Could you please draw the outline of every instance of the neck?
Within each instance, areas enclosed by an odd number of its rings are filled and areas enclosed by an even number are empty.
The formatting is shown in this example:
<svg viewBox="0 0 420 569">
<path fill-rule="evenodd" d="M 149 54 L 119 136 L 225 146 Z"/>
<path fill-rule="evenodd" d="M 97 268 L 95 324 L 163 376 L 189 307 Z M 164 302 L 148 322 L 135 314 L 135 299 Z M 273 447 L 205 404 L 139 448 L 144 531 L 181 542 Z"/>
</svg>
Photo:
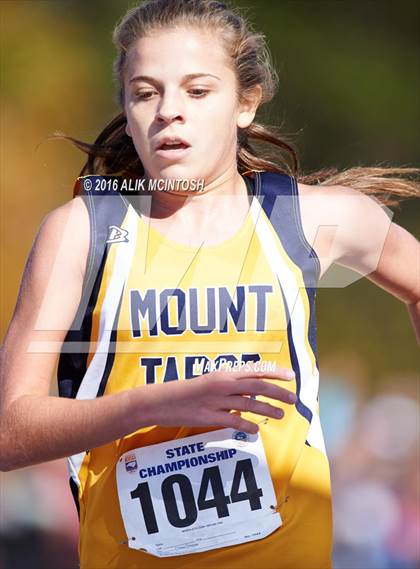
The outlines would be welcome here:
<svg viewBox="0 0 420 569">
<path fill-rule="evenodd" d="M 245 182 L 243 178 L 239 173 L 236 167 L 230 168 L 206 184 L 203 191 L 176 191 L 152 192 L 152 196 L 150 215 L 151 218 L 163 218 L 175 216 L 181 220 L 202 219 L 211 211 L 216 212 L 227 209 L 233 212 L 237 211 L 239 206 L 248 194 L 248 190 Z"/>
</svg>

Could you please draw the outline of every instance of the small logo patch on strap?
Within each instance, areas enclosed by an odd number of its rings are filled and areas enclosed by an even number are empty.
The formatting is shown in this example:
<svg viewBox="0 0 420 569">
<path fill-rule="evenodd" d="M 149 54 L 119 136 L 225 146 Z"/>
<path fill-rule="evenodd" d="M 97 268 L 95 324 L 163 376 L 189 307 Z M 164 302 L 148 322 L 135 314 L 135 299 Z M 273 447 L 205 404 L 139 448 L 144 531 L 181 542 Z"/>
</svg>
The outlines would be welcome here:
<svg viewBox="0 0 420 569">
<path fill-rule="evenodd" d="M 106 243 L 128 242 L 128 231 L 119 227 L 114 225 L 110 225 L 108 228 L 108 237 L 106 241 Z"/>
</svg>

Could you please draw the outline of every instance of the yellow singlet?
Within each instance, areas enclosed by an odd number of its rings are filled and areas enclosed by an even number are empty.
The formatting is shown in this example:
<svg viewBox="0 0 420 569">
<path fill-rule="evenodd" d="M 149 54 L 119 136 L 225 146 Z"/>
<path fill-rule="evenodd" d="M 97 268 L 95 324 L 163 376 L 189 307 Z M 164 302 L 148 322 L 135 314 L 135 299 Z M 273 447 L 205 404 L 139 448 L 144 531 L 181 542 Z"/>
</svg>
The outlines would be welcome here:
<svg viewBox="0 0 420 569">
<path fill-rule="evenodd" d="M 212 430 L 186 427 L 173 428 L 154 426 L 141 429 L 118 440 L 69 458 L 70 481 L 79 511 L 80 523 L 79 554 L 82 569 L 110 568 L 181 569 L 328 569 L 332 567 L 332 522 L 330 472 L 319 417 L 318 389 L 319 377 L 316 352 L 315 297 L 319 268 L 319 259 L 304 237 L 301 223 L 296 180 L 285 174 L 255 172 L 245 180 L 254 196 L 246 219 L 235 235 L 216 246 L 188 247 L 164 236 L 145 222 L 123 194 L 111 190 L 95 195 L 95 186 L 107 178 L 94 176 L 79 178 L 91 219 L 91 243 L 83 297 L 72 329 L 68 332 L 59 363 L 58 376 L 60 395 L 84 399 L 114 393 L 143 385 L 173 381 L 190 381 L 222 362 L 259 362 L 294 369 L 297 380 L 275 383 L 296 393 L 299 399 L 295 405 L 276 403 L 286 411 L 281 420 L 269 419 L 260 425 L 260 432 L 282 525 L 262 539 L 185 555 L 158 557 L 137 549 L 129 548 L 117 491 L 116 466 L 123 453 L 168 441 L 174 441 Z M 131 466 L 133 479 L 148 481 L 154 472 L 134 460 Z M 243 412 L 243 417 L 260 422 L 264 417 Z M 210 514 L 217 524 L 218 509 L 209 505 Z M 234 504 L 227 505 L 228 512 L 233 511 Z M 189 469 L 181 471 L 188 478 Z M 79 354 L 77 346 L 85 346 Z"/>
</svg>

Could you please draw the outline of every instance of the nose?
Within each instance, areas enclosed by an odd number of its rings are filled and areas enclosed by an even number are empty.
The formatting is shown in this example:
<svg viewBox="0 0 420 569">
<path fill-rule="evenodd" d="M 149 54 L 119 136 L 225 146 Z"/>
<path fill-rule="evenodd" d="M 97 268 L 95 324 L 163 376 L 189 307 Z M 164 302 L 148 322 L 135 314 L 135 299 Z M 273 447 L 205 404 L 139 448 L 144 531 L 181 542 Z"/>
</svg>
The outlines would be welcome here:
<svg viewBox="0 0 420 569">
<path fill-rule="evenodd" d="M 162 98 L 156 112 L 156 122 L 161 123 L 170 123 L 178 119 L 184 120 L 183 109 L 182 111 L 180 97 L 175 94 L 171 94 L 167 93 Z"/>
</svg>

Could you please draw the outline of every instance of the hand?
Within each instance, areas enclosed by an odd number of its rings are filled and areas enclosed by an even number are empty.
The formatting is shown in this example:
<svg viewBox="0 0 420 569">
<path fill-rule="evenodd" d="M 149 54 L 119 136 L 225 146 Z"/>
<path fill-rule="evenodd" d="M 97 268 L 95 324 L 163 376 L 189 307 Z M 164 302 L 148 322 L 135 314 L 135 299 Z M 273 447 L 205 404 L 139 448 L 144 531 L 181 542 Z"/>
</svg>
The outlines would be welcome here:
<svg viewBox="0 0 420 569">
<path fill-rule="evenodd" d="M 290 381 L 295 378 L 287 375 L 291 370 L 277 367 L 275 371 L 258 371 L 254 369 L 247 371 L 214 371 L 191 379 L 147 386 L 140 388 L 148 390 L 149 410 L 152 414 L 154 424 L 162 426 L 213 426 L 230 427 L 253 434 L 257 433 L 259 429 L 257 424 L 251 421 L 243 419 L 237 411 L 250 412 L 267 417 L 281 419 L 284 415 L 283 409 L 265 402 L 261 402 L 249 397 L 261 395 L 289 404 L 294 404 L 297 399 L 295 394 L 289 390 L 264 380 L 265 379 Z"/>
</svg>

